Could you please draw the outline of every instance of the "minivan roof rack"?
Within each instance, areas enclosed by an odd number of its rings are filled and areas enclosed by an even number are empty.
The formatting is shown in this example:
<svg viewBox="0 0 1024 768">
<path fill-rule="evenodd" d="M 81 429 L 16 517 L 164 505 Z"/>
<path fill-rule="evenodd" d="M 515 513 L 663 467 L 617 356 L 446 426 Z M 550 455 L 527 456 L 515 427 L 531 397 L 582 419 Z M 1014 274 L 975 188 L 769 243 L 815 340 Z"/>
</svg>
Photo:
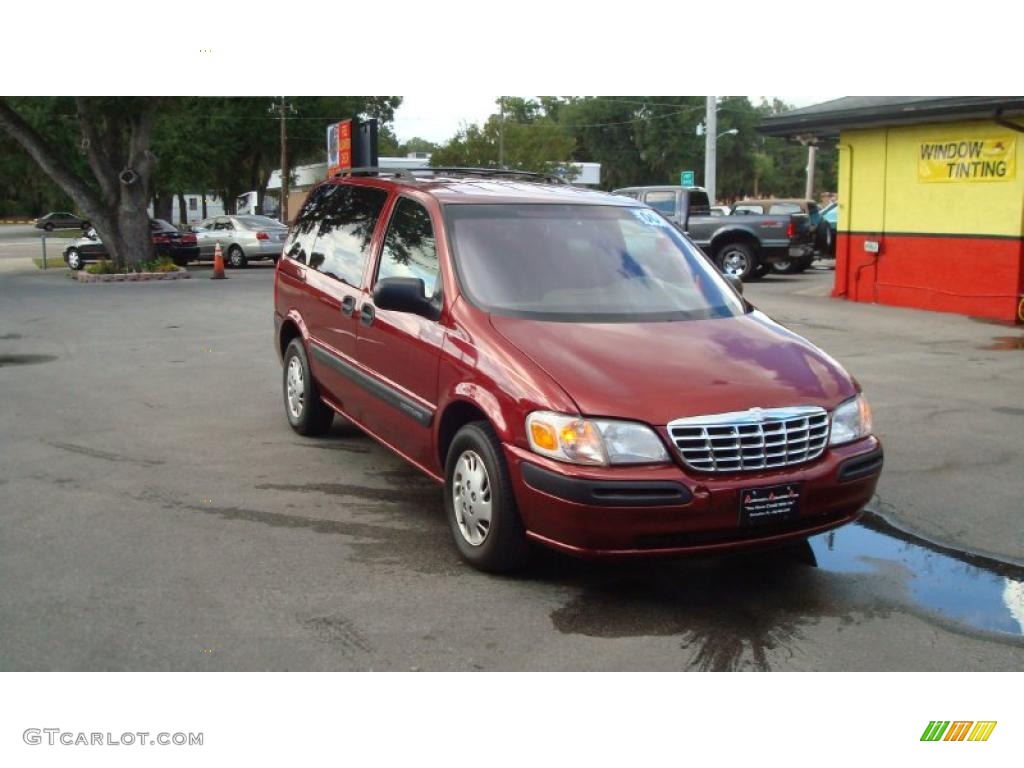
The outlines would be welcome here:
<svg viewBox="0 0 1024 768">
<path fill-rule="evenodd" d="M 360 176 L 383 175 L 409 180 L 414 180 L 418 178 L 417 174 L 429 174 L 433 175 L 444 174 L 471 176 L 483 178 L 519 177 L 529 180 L 545 181 L 554 183 L 567 184 L 566 180 L 556 175 L 511 169 L 499 168 L 465 167 L 451 166 L 415 168 L 387 168 L 369 166 L 339 170 L 334 177 L 349 176 Z"/>
</svg>

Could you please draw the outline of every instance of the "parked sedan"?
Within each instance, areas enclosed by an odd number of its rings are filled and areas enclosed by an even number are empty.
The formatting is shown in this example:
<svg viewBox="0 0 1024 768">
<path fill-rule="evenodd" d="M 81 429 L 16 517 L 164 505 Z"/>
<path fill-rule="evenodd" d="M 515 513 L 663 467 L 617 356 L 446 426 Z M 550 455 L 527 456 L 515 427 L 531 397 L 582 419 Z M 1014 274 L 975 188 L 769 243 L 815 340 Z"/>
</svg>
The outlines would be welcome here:
<svg viewBox="0 0 1024 768">
<path fill-rule="evenodd" d="M 79 229 L 88 230 L 91 226 L 89 222 L 69 212 L 51 212 L 36 220 L 35 227 L 42 229 L 48 232 L 58 229 Z"/>
<path fill-rule="evenodd" d="M 164 220 L 150 219 L 150 227 L 157 256 L 169 256 L 177 265 L 182 266 L 200 257 L 195 234 L 181 232 Z M 64 251 L 64 259 L 70 269 L 81 270 L 87 262 L 109 258 L 109 251 L 99 237 L 94 229 L 90 229 L 86 234 L 71 241 Z"/>
<path fill-rule="evenodd" d="M 266 216 L 256 215 L 226 215 L 204 220 L 192 229 L 197 239 L 201 259 L 213 259 L 216 245 L 220 244 L 225 259 L 228 265 L 239 268 L 246 266 L 249 260 L 270 259 L 276 260 L 282 253 L 288 232 L 287 227 L 276 220 Z"/>
</svg>

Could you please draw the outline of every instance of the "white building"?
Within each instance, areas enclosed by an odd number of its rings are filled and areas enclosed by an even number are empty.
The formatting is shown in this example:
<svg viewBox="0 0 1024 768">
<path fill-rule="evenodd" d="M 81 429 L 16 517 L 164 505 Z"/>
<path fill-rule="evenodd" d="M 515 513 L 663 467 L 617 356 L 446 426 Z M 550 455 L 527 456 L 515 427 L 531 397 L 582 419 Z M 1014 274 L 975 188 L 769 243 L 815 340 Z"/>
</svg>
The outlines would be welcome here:
<svg viewBox="0 0 1024 768">
<path fill-rule="evenodd" d="M 177 225 L 184 222 L 190 225 L 197 223 L 203 219 L 203 201 L 204 195 L 197 193 L 187 193 L 184 195 L 185 201 L 185 212 L 180 211 L 178 195 L 173 196 L 171 224 Z M 223 201 L 215 195 L 206 195 L 206 217 L 220 216 L 224 213 Z M 148 208 L 148 212 L 151 218 L 154 214 L 152 203 Z"/>
</svg>

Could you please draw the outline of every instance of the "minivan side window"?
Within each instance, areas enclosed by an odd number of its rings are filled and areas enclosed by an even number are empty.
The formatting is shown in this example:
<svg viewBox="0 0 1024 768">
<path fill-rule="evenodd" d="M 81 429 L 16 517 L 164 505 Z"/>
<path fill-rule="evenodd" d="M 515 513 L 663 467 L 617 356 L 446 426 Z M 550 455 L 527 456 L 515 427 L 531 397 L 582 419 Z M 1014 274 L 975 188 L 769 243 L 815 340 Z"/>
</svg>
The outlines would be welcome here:
<svg viewBox="0 0 1024 768">
<path fill-rule="evenodd" d="M 423 280 L 425 298 L 431 298 L 437 295 L 440 288 L 439 267 L 433 227 L 428 211 L 420 204 L 408 198 L 398 198 L 384 240 L 377 280 L 392 277 L 413 277 Z"/>
<path fill-rule="evenodd" d="M 321 205 L 322 217 L 317 228 L 317 238 L 310 255 L 309 266 L 355 287 L 360 286 L 374 231 L 387 198 L 387 191 L 378 188 L 341 185 L 333 185 L 326 188 Z"/>
</svg>

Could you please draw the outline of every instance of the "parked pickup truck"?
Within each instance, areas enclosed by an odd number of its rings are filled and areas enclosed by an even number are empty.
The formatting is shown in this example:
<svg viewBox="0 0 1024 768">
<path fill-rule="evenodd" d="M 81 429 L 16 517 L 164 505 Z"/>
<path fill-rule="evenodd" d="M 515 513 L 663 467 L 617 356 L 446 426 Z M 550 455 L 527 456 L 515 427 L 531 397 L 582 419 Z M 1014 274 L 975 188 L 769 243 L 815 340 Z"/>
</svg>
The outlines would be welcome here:
<svg viewBox="0 0 1024 768">
<path fill-rule="evenodd" d="M 773 263 L 807 258 L 813 251 L 813 235 L 808 236 L 808 228 L 804 226 L 805 214 L 711 216 L 708 195 L 703 188 L 664 185 L 621 188 L 612 193 L 637 199 L 660 212 L 690 236 L 715 262 L 725 274 L 737 276 L 744 281 L 757 280 L 770 270 Z"/>
</svg>

